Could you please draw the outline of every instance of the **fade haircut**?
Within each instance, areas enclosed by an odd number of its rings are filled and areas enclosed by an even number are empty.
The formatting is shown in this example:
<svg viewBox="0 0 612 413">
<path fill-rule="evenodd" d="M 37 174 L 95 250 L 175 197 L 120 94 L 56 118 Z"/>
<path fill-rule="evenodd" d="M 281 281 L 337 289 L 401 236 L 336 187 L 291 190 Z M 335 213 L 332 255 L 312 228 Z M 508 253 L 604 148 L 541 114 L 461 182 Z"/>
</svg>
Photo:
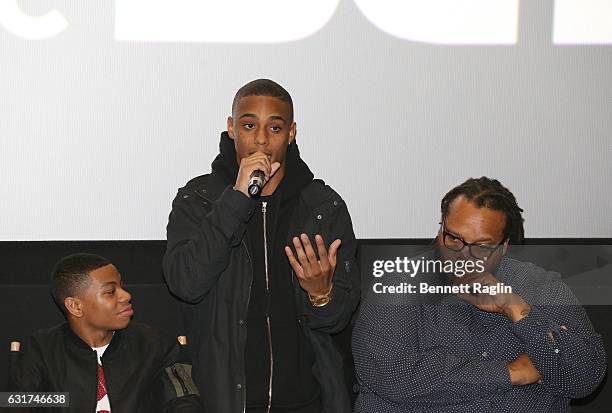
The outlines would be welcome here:
<svg viewBox="0 0 612 413">
<path fill-rule="evenodd" d="M 237 92 L 232 103 L 232 114 L 234 114 L 237 108 L 239 102 L 243 97 L 254 96 L 265 96 L 277 98 L 284 102 L 289 106 L 290 112 L 290 116 L 289 123 L 293 122 L 293 103 L 290 94 L 281 86 L 277 83 L 269 79 L 256 79 L 242 86 Z"/>
<path fill-rule="evenodd" d="M 485 207 L 494 210 L 503 212 L 506 217 L 506 222 L 504 230 L 504 240 L 509 239 L 512 244 L 519 244 L 523 243 L 524 237 L 523 219 L 522 214 L 523 210 L 518 205 L 515 196 L 497 180 L 482 176 L 481 178 L 471 178 L 448 192 L 441 201 L 441 211 L 443 220 L 447 217 L 450 204 L 458 197 L 463 196 L 479 208 Z"/>
<path fill-rule="evenodd" d="M 67 316 L 67 309 L 65 308 L 64 301 L 67 297 L 73 297 L 81 295 L 87 289 L 91 282 L 89 273 L 97 269 L 105 266 L 111 264 L 109 260 L 101 256 L 87 253 L 77 253 L 65 257 L 56 263 L 52 272 L 52 283 L 51 290 L 53 298 L 63 313 Z"/>
</svg>

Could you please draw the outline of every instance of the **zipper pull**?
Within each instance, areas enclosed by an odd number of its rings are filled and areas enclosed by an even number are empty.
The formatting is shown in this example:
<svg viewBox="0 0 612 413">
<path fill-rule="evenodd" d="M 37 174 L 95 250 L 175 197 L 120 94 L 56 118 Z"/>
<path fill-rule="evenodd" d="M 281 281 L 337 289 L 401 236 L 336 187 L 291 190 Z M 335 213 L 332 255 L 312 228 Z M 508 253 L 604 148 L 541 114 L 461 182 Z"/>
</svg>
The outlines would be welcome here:
<svg viewBox="0 0 612 413">
<path fill-rule="evenodd" d="M 265 214 L 266 214 L 267 206 L 267 202 L 262 202 L 262 213 Z"/>
</svg>

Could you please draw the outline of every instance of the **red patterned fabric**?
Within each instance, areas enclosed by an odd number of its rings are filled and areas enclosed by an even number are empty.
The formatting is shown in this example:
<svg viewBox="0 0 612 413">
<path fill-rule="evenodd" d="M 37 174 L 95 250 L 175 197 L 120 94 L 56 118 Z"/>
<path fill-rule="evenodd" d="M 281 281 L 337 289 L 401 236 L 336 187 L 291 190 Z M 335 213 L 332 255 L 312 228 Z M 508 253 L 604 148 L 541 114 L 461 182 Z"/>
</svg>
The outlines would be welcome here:
<svg viewBox="0 0 612 413">
<path fill-rule="evenodd" d="M 98 365 L 98 382 L 97 401 L 100 401 L 107 393 L 105 383 L 104 373 L 101 365 Z M 105 410 L 98 410 L 97 413 L 110 413 L 109 411 Z"/>
</svg>

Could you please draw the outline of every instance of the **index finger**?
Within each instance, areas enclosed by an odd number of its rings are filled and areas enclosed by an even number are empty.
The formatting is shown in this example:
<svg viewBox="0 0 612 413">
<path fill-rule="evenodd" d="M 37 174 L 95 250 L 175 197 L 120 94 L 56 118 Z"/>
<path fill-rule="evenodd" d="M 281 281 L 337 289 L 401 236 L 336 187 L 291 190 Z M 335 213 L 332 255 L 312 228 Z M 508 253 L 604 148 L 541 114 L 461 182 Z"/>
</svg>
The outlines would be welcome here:
<svg viewBox="0 0 612 413">
<path fill-rule="evenodd" d="M 453 284 L 458 285 L 464 284 L 466 285 L 470 285 L 477 281 L 478 280 L 482 279 L 482 275 L 478 273 L 471 273 L 465 275 L 461 277 L 456 276 L 454 280 L 453 279 Z"/>
<path fill-rule="evenodd" d="M 291 266 L 294 271 L 294 272 L 298 277 L 302 277 L 303 269 L 303 268 L 300 264 L 296 259 L 290 247 L 289 246 L 285 246 L 285 252 Z"/>
</svg>

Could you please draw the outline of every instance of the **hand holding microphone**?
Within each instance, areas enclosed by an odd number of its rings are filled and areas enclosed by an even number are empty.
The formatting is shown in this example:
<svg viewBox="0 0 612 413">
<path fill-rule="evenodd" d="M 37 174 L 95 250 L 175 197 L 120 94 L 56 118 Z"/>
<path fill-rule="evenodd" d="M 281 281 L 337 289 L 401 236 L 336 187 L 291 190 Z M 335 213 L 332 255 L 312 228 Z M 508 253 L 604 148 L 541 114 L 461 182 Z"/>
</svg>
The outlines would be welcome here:
<svg viewBox="0 0 612 413">
<path fill-rule="evenodd" d="M 249 178 L 248 187 L 248 193 L 250 197 L 254 198 L 258 197 L 261 193 L 265 184 L 265 175 L 263 171 L 259 170 L 254 170 L 251 174 Z"/>
<path fill-rule="evenodd" d="M 279 162 L 271 163 L 270 156 L 262 152 L 258 151 L 247 157 L 242 159 L 240 163 L 240 167 L 234 189 L 241 191 L 247 196 L 252 197 L 260 196 L 264 186 L 277 171 L 281 167 Z"/>
</svg>

